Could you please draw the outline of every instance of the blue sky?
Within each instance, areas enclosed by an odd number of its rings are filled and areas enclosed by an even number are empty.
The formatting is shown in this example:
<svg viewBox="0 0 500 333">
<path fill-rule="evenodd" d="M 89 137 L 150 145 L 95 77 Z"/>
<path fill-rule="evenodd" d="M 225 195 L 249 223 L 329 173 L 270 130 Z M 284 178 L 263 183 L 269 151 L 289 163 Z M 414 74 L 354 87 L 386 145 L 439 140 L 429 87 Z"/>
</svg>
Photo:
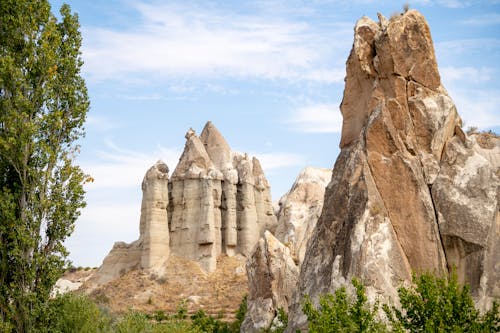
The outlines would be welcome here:
<svg viewBox="0 0 500 333">
<path fill-rule="evenodd" d="M 96 180 L 86 187 L 88 204 L 67 244 L 75 265 L 98 266 L 115 241 L 132 241 L 138 237 L 142 176 L 157 159 L 165 160 L 172 172 L 184 146 L 184 134 L 191 127 L 200 133 L 206 121 L 211 120 L 220 130 L 234 150 L 256 155 L 260 160 L 272 187 L 273 200 L 277 199 L 289 189 L 300 170 L 307 166 L 332 167 L 337 156 L 341 121 L 339 106 L 342 97 L 345 63 L 352 44 L 353 26 L 363 14 L 375 19 L 378 11 L 388 17 L 402 10 L 404 1 L 337 0 L 199 1 L 141 1 L 117 0 L 97 1 L 75 0 L 68 3 L 79 15 L 83 37 L 84 76 L 86 80 L 92 105 L 88 116 L 86 137 L 81 141 L 82 151 L 79 162 Z M 419 0 L 409 2 L 410 7 L 420 10 L 429 22 L 443 82 L 467 126 L 500 130 L 500 1 Z M 51 1 L 54 11 L 58 11 L 62 1 Z"/>
</svg>

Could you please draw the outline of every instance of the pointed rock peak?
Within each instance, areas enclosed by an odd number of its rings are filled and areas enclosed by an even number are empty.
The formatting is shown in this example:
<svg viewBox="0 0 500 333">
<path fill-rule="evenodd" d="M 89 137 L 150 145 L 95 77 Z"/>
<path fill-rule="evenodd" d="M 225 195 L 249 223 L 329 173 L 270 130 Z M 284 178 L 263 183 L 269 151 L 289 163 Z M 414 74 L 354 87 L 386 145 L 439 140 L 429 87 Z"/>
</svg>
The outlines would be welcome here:
<svg viewBox="0 0 500 333">
<path fill-rule="evenodd" d="M 196 136 L 194 130 L 190 129 L 186 134 L 186 139 L 187 139 L 184 150 L 180 158 L 177 166 L 173 173 L 172 178 L 199 178 L 206 177 L 209 171 L 214 168 L 213 164 L 200 138 Z"/>
<path fill-rule="evenodd" d="M 205 126 L 200 136 L 200 138 L 203 143 L 208 154 L 216 167 L 221 171 L 231 167 L 232 162 L 231 159 L 231 150 L 229 145 L 218 129 L 214 126 L 212 122 L 208 121 Z"/>
<path fill-rule="evenodd" d="M 197 135 L 196 134 L 195 130 L 191 129 L 193 128 L 188 128 L 190 129 L 186 132 L 185 136 L 186 140 L 188 140 L 192 137 Z"/>
<path fill-rule="evenodd" d="M 391 17 L 385 30 L 383 36 L 377 37 L 376 47 L 380 62 L 378 71 L 381 75 L 390 75 L 395 74 L 416 82 L 431 90 L 436 90 L 441 84 L 432 40 L 429 27 L 427 22 L 423 15 L 416 10 L 409 10 L 402 14 Z"/>
</svg>

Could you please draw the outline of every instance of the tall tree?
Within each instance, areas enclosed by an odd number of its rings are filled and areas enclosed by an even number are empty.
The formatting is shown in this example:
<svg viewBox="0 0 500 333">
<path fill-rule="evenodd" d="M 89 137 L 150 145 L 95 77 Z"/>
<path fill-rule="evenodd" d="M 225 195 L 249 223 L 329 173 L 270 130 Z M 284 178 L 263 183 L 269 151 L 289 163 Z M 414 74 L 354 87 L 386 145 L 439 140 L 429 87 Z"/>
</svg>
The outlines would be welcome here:
<svg viewBox="0 0 500 333">
<path fill-rule="evenodd" d="M 61 275 L 66 262 L 67 251 L 64 246 L 64 241 L 73 231 L 75 222 L 85 204 L 83 185 L 86 175 L 73 163 L 78 150 L 76 141 L 84 135 L 84 123 L 89 104 L 85 83 L 80 74 L 82 64 L 80 48 L 81 38 L 77 14 L 72 14 L 69 5 L 63 5 L 60 10 L 60 21 L 55 17 L 47 0 L 0 0 L 0 322 L 9 323 L 19 332 L 41 331 L 40 326 L 51 290 L 57 278 Z"/>
</svg>

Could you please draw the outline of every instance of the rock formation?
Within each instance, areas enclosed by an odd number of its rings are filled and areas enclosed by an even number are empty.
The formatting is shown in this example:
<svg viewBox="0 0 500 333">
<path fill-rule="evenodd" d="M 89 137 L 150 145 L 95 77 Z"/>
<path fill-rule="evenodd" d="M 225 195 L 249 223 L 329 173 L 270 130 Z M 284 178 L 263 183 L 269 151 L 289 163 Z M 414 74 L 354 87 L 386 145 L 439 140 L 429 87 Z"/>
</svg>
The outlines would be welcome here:
<svg viewBox="0 0 500 333">
<path fill-rule="evenodd" d="M 297 282 L 298 274 L 298 268 L 291 256 L 289 248 L 284 245 L 267 230 L 258 242 L 252 255 L 247 261 L 246 267 L 249 284 L 248 309 L 243 324 L 242 322 L 241 332 L 259 332 L 270 327 L 275 317 L 278 309 L 287 309 Z"/>
<path fill-rule="evenodd" d="M 326 190 L 323 210 L 307 248 L 299 279 L 298 289 L 290 309 L 288 333 L 304 326 L 306 319 L 300 309 L 300 301 L 306 293 L 316 301 L 320 294 L 331 292 L 356 275 L 366 284 L 369 300 L 379 296 L 396 299 L 396 288 L 414 272 L 432 272 L 445 275 L 454 265 L 461 281 L 471 284 L 473 295 L 479 300 L 500 297 L 498 194 L 498 164 L 491 163 L 497 158 L 487 150 L 498 148 L 498 138 L 491 138 L 491 148 L 478 147 L 477 140 L 462 132 L 460 118 L 452 101 L 441 83 L 429 28 L 423 16 L 413 9 L 377 24 L 364 16 L 355 26 L 353 47 L 347 62 L 347 76 L 341 109 L 343 120 L 340 154 L 335 164 L 332 179 Z"/>
<path fill-rule="evenodd" d="M 242 327 L 242 332 L 259 332 L 270 327 L 277 315 L 280 309 L 287 311 L 298 279 L 300 263 L 303 259 L 306 246 L 321 212 L 325 189 L 331 177 L 331 170 L 308 167 L 301 171 L 290 191 L 282 197 L 279 203 L 278 224 L 275 238 L 268 230 L 259 241 L 252 254 L 247 261 L 247 273 L 249 285 L 248 308 Z"/>
<path fill-rule="evenodd" d="M 96 275 L 97 283 L 104 283 L 120 275 L 133 268 L 140 268 L 160 272 L 164 267 L 170 254 L 198 262 L 205 271 L 210 272 L 216 269 L 217 257 L 221 254 L 232 256 L 238 253 L 248 256 L 266 228 L 274 227 L 277 221 L 273 211 L 269 185 L 258 160 L 247 155 L 232 152 L 224 138 L 211 122 L 207 122 L 199 138 L 191 128 L 186 135 L 185 149 L 170 179 L 168 174 L 169 170 L 166 164 L 160 161 L 148 170 L 142 184 L 143 196 L 140 223 L 140 238 L 131 244 L 120 242 L 116 243 Z"/>
<path fill-rule="evenodd" d="M 161 270 L 169 255 L 169 241 L 168 218 L 167 206 L 169 201 L 168 196 L 168 166 L 164 163 L 159 161 L 147 171 L 142 183 L 142 187 L 143 197 L 141 206 L 140 229 L 140 236 L 138 240 L 130 244 L 122 242 L 116 242 L 112 249 L 95 275 L 93 280 L 98 284 L 105 283 L 117 277 L 134 268 L 139 268 L 157 270 Z"/>
<path fill-rule="evenodd" d="M 322 210 L 325 189 L 331 179 L 332 173 L 331 169 L 324 169 L 308 167 L 301 171 L 290 190 L 279 201 L 280 209 L 278 215 L 278 225 L 275 232 L 276 238 L 286 245 L 290 248 L 291 254 L 297 264 L 302 263 L 305 253 L 307 243 L 315 227 Z"/>
</svg>

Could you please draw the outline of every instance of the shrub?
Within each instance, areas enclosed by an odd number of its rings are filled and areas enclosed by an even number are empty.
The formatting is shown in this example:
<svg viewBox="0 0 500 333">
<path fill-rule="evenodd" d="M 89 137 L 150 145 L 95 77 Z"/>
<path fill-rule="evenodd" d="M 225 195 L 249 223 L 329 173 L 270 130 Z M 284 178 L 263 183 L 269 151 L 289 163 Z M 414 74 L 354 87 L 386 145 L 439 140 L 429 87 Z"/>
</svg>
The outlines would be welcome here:
<svg viewBox="0 0 500 333">
<path fill-rule="evenodd" d="M 48 324 L 47 331 L 61 333 L 86 332 L 90 333 L 95 332 L 104 332 L 109 330 L 111 318 L 100 310 L 98 306 L 85 296 L 69 294 L 59 295 L 49 303 L 48 314 Z"/>
<path fill-rule="evenodd" d="M 143 332 L 151 332 L 153 328 L 151 323 L 145 314 L 140 313 L 136 312 L 130 312 L 118 320 L 113 326 L 113 332 L 120 333 Z"/>
<path fill-rule="evenodd" d="M 356 290 L 356 297 L 350 297 L 347 293 L 346 288 L 342 287 L 336 290 L 334 295 L 328 294 L 320 296 L 319 307 L 317 310 L 313 305 L 310 298 L 306 296 L 302 311 L 306 314 L 309 323 L 308 328 L 310 333 L 350 332 L 385 332 L 387 330 L 384 324 L 377 320 L 376 315 L 378 308 L 378 304 L 371 306 L 367 303 L 367 299 L 364 286 L 354 278 L 352 283 Z"/>
<path fill-rule="evenodd" d="M 385 305 L 384 310 L 393 326 L 393 330 L 399 332 L 406 330 L 412 332 L 500 332 L 500 316 L 497 303 L 493 304 L 493 308 L 482 316 L 475 307 L 468 286 L 460 286 L 457 280 L 456 274 L 452 274 L 449 280 L 445 278 L 436 277 L 430 274 L 423 274 L 419 277 L 413 276 L 414 287 L 409 288 L 399 287 L 398 292 L 402 310 Z"/>
<path fill-rule="evenodd" d="M 222 321 L 211 316 L 207 316 L 203 310 L 200 310 L 191 316 L 193 326 L 199 328 L 201 332 L 212 333 L 226 333 L 237 332 L 232 330 L 228 324 Z"/>
</svg>

